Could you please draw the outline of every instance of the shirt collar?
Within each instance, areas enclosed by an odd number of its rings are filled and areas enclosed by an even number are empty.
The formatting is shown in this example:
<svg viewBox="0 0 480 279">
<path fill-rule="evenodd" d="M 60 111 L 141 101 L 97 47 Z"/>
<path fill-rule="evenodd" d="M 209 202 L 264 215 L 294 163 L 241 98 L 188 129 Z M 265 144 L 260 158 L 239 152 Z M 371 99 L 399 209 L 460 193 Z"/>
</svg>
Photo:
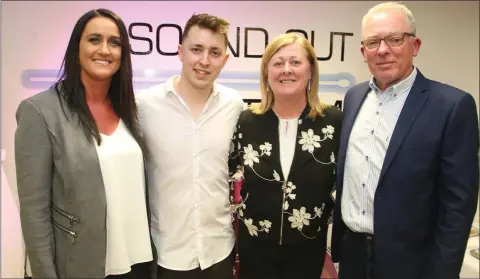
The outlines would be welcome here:
<svg viewBox="0 0 480 279">
<path fill-rule="evenodd" d="M 166 83 L 166 92 L 167 94 L 170 93 L 175 95 L 178 96 L 178 94 L 176 90 L 174 85 L 175 83 L 180 77 L 179 75 L 175 75 L 167 80 Z M 216 83 L 214 83 L 213 86 L 211 97 L 216 97 L 219 93 L 218 87 Z"/>
<path fill-rule="evenodd" d="M 417 68 L 415 67 L 414 66 L 413 70 L 409 76 L 405 79 L 385 89 L 384 93 L 393 92 L 397 95 L 398 95 L 402 94 L 409 90 L 405 89 L 411 88 L 415 80 L 417 73 Z M 375 82 L 375 78 L 372 76 L 369 82 L 369 87 L 376 93 L 380 93 L 381 91 L 377 86 Z"/>
</svg>

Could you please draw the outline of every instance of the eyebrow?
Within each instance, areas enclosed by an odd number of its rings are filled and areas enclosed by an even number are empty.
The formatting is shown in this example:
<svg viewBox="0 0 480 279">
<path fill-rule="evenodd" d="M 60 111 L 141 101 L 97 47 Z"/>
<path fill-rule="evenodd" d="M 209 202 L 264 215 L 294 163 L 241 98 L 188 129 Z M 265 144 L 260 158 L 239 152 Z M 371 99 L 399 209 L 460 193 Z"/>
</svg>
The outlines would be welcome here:
<svg viewBox="0 0 480 279">
<path fill-rule="evenodd" d="M 203 45 L 199 44 L 193 44 L 189 47 L 192 47 L 205 48 Z M 212 47 L 209 49 L 214 50 L 219 50 L 221 51 L 222 49 L 218 47 Z"/>
<path fill-rule="evenodd" d="M 365 40 L 374 39 L 378 39 L 383 38 L 394 35 L 399 35 L 403 33 L 404 32 L 390 32 L 392 33 L 388 33 L 384 36 L 374 35 L 366 38 Z"/>
<path fill-rule="evenodd" d="M 298 59 L 301 57 L 297 56 L 286 56 L 288 57 L 283 56 L 279 56 L 277 57 L 273 57 L 272 60 L 275 59 L 279 59 L 283 60 L 290 59 Z"/>
<path fill-rule="evenodd" d="M 93 36 L 104 37 L 100 34 L 96 33 L 91 33 L 93 34 L 88 34 L 87 37 Z M 120 37 L 118 36 L 111 36 L 110 38 L 118 40 L 120 40 Z"/>
</svg>

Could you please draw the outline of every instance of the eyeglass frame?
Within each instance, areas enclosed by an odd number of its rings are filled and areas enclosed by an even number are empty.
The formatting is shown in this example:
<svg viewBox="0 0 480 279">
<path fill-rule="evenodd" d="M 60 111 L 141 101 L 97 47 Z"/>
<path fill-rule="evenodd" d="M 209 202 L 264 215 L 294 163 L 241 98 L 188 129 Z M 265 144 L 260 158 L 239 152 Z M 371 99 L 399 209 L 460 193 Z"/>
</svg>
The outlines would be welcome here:
<svg viewBox="0 0 480 279">
<path fill-rule="evenodd" d="M 382 41 L 383 41 L 390 47 L 397 47 L 402 46 L 405 40 L 405 36 L 417 37 L 415 33 L 405 32 L 397 32 L 399 33 L 394 33 L 389 35 L 382 38 L 373 39 L 368 39 L 361 41 L 362 46 L 368 51 L 378 50 L 378 49 L 380 46 Z M 402 41 L 399 45 L 395 46 L 391 46 L 385 39 L 389 38 L 388 37 L 394 36 L 396 35 L 402 35 Z M 365 46 L 365 42 L 370 40 L 378 40 L 379 42 L 378 46 L 375 48 L 369 49 Z"/>
</svg>

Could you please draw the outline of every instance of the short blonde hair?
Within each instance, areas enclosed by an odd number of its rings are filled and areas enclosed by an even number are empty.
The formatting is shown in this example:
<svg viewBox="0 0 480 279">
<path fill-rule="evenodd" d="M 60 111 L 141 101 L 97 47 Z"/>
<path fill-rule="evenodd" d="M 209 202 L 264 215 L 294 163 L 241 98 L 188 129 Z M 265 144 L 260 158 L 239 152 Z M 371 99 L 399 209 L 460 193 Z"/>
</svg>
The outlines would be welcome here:
<svg viewBox="0 0 480 279">
<path fill-rule="evenodd" d="M 313 119 L 318 116 L 323 116 L 323 112 L 327 105 L 320 102 L 318 94 L 319 82 L 319 69 L 316 55 L 314 49 L 308 40 L 303 36 L 292 33 L 286 33 L 278 36 L 269 43 L 266 48 L 261 61 L 260 82 L 260 89 L 262 98 L 260 104 L 252 107 L 253 112 L 257 114 L 263 114 L 272 108 L 274 101 L 274 96 L 272 90 L 268 88 L 268 64 L 275 53 L 285 46 L 297 43 L 303 47 L 307 53 L 307 59 L 309 62 L 312 70 L 310 90 L 306 91 L 308 104 L 311 108 L 308 117 Z"/>
<path fill-rule="evenodd" d="M 383 2 L 385 3 L 378 4 L 368 10 L 368 11 L 364 16 L 362 20 L 362 34 L 363 32 L 367 18 L 371 15 L 378 12 L 385 11 L 395 11 L 400 12 L 404 15 L 406 20 L 409 27 L 409 32 L 415 35 L 416 35 L 416 24 L 415 19 L 411 11 L 404 5 L 399 2 Z"/>
</svg>

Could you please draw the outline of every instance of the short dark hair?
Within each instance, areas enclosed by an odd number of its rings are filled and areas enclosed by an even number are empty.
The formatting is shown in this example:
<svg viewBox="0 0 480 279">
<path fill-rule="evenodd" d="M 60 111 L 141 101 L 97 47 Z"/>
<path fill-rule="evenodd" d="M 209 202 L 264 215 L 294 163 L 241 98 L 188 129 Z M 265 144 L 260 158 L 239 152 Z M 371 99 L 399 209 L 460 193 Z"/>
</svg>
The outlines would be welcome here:
<svg viewBox="0 0 480 279">
<path fill-rule="evenodd" d="M 88 22 L 92 19 L 98 17 L 103 17 L 111 19 L 115 22 L 119 30 L 120 35 L 121 55 L 121 60 L 119 69 L 112 78 L 108 94 L 111 101 L 114 112 L 121 118 L 145 154 L 147 153 L 146 146 L 140 132 L 137 108 L 133 88 L 133 79 L 129 37 L 124 23 L 118 15 L 111 11 L 106 9 L 95 9 L 89 11 L 80 17 L 74 26 L 63 60 L 61 67 L 61 74 L 59 78 L 52 87 L 54 87 L 59 97 L 63 99 L 69 108 L 77 115 L 88 140 L 95 139 L 99 145 L 102 142 L 98 128 L 87 104 L 84 85 L 81 80 L 81 67 L 79 57 L 79 46 L 82 34 Z"/>
<path fill-rule="evenodd" d="M 184 28 L 182 36 L 182 43 L 186 39 L 190 30 L 192 26 L 199 26 L 197 27 L 208 29 L 215 33 L 219 33 L 223 35 L 225 39 L 225 48 L 228 44 L 228 31 L 230 23 L 226 20 L 219 17 L 207 14 L 193 14 L 187 22 Z"/>
</svg>

